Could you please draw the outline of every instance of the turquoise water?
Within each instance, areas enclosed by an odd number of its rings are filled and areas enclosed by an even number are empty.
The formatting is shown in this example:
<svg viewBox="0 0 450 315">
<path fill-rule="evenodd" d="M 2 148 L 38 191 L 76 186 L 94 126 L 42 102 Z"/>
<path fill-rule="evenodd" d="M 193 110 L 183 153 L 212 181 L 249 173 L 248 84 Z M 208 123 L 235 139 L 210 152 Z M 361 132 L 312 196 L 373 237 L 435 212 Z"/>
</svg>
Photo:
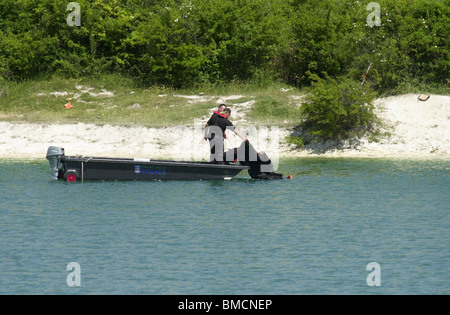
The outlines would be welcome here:
<svg viewBox="0 0 450 315">
<path fill-rule="evenodd" d="M 295 176 L 293 180 L 271 181 L 253 181 L 244 173 L 231 181 L 165 182 L 104 182 L 64 183 L 50 180 L 50 168 L 46 161 L 22 162 L 0 161 L 0 294 L 299 294 L 450 294 L 449 208 L 450 161 L 414 161 L 355 159 L 309 159 L 281 160 L 279 172 Z M 379 275 L 381 286 L 369 286 L 366 279 L 371 271 L 365 269 L 370 262 L 377 262 L 381 268 Z M 72 270 L 65 269 L 70 262 L 78 262 L 81 287 L 69 287 L 66 281 Z"/>
</svg>

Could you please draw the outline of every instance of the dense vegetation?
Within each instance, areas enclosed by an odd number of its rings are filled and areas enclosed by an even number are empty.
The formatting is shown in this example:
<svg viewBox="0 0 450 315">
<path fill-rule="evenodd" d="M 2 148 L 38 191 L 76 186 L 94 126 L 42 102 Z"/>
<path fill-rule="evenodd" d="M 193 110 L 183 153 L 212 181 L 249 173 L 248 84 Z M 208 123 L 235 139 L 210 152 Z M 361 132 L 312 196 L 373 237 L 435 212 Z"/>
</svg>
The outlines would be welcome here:
<svg viewBox="0 0 450 315">
<path fill-rule="evenodd" d="M 78 0 L 81 10 L 81 26 L 69 26 L 66 19 L 71 12 L 67 10 L 68 0 L 0 0 L 0 85 L 9 82 L 60 75 L 70 79 L 112 73 L 120 73 L 131 78 L 143 86 L 165 86 L 175 88 L 187 88 L 234 82 L 252 82 L 263 85 L 274 80 L 296 87 L 307 87 L 316 82 L 340 79 L 361 82 L 368 65 L 372 65 L 365 87 L 380 94 L 395 93 L 411 86 L 423 86 L 447 89 L 449 85 L 450 53 L 450 0 L 378 0 L 381 10 L 381 26 L 367 25 L 367 17 L 372 11 L 366 9 L 370 1 L 310 0 Z M 360 99 L 357 106 L 366 102 Z"/>
<path fill-rule="evenodd" d="M 400 85 L 412 82 L 441 85 L 448 84 L 450 61 L 449 48 L 450 0 L 379 0 L 381 11 L 381 26 L 368 26 L 366 22 L 368 14 L 367 5 L 370 1 L 308 0 L 176 0 L 77 0 L 81 8 L 81 27 L 69 26 L 66 21 L 71 11 L 67 11 L 68 0 L 1 0 L 0 5 L 0 75 L 5 79 L 27 79 L 38 75 L 59 73 L 70 76 L 92 75 L 102 72 L 120 72 L 128 74 L 147 84 L 157 84 L 178 87 L 221 81 L 277 78 L 296 86 L 309 85 L 310 79 L 305 73 L 309 71 L 320 76 L 325 72 L 332 77 L 348 74 L 358 80 L 371 61 L 373 65 L 370 83 L 378 91 L 394 90 Z"/>
</svg>

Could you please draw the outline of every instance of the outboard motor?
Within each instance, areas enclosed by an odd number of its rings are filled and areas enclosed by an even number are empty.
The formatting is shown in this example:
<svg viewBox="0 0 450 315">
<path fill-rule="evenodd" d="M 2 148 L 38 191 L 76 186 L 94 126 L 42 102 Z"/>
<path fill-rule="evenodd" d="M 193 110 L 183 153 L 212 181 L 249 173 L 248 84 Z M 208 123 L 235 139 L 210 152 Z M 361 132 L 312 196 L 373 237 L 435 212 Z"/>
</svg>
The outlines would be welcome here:
<svg viewBox="0 0 450 315">
<path fill-rule="evenodd" d="M 52 179 L 57 180 L 59 176 L 59 172 L 62 166 L 61 159 L 62 156 L 64 156 L 64 148 L 50 146 L 48 149 L 46 157 L 49 162 L 52 169 Z"/>
</svg>

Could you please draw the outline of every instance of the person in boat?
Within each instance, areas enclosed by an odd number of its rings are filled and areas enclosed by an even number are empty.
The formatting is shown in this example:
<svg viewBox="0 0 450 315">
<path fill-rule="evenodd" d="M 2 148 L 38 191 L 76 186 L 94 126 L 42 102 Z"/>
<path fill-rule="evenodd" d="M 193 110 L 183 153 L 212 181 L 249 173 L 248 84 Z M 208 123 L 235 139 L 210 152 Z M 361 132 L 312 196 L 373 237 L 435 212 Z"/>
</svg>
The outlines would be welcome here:
<svg viewBox="0 0 450 315">
<path fill-rule="evenodd" d="M 205 140 L 209 140 L 210 138 L 209 128 L 210 124 L 214 124 L 216 119 L 219 117 L 227 118 L 223 112 L 225 108 L 227 108 L 228 107 L 224 104 L 222 104 L 218 107 L 217 111 L 214 111 L 214 112 L 206 124 L 205 129 L 205 133 L 204 138 Z"/>
<path fill-rule="evenodd" d="M 219 164 L 225 164 L 224 157 L 224 141 L 227 137 L 226 135 L 226 131 L 229 130 L 233 132 L 238 136 L 245 142 L 249 140 L 239 132 L 234 126 L 229 119 L 232 110 L 227 107 L 223 111 L 221 115 L 217 115 L 217 117 L 212 117 L 207 123 L 210 129 L 209 131 L 210 151 L 210 161 Z"/>
</svg>

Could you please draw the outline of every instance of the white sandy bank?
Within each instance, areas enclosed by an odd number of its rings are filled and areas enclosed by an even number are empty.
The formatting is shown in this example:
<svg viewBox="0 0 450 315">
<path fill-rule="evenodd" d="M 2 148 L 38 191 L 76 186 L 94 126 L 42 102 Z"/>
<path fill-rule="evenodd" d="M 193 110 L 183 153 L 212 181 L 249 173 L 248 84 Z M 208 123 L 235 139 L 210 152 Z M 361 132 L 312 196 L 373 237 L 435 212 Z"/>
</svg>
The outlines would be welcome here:
<svg viewBox="0 0 450 315">
<path fill-rule="evenodd" d="M 107 125 L 101 126 L 90 124 L 47 125 L 37 124 L 0 122 L 0 158 L 9 159 L 28 159 L 45 158 L 48 146 L 64 146 L 67 155 L 161 158 L 176 159 L 208 159 L 209 145 L 202 138 L 202 127 L 206 120 L 197 120 L 190 126 L 164 128 L 128 127 Z M 281 158 L 288 157 L 319 156 L 420 158 L 450 158 L 450 96 L 433 95 L 426 101 L 418 101 L 418 95 L 410 94 L 379 99 L 376 103 L 379 116 L 393 129 L 388 129 L 391 136 L 378 142 L 370 142 L 367 138 L 351 143 L 343 143 L 340 149 L 325 150 L 327 145 L 317 145 L 295 150 L 283 140 L 292 131 L 281 127 L 247 127 L 237 128 L 248 133 L 248 137 L 258 150 L 265 150 L 271 158 L 275 155 Z M 226 149 L 238 146 L 241 140 L 233 135 L 229 135 L 226 141 Z M 235 108 L 234 113 L 239 114 Z"/>
</svg>

